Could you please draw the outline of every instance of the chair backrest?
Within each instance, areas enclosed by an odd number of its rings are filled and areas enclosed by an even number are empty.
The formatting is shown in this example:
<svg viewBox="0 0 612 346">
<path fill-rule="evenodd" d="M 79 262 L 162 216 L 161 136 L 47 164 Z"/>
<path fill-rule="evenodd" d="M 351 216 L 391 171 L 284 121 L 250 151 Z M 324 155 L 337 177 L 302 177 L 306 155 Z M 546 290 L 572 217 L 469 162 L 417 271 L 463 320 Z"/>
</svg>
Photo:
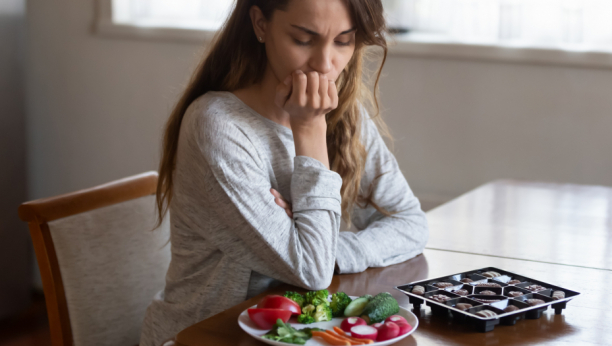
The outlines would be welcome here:
<svg viewBox="0 0 612 346">
<path fill-rule="evenodd" d="M 170 261 L 169 228 L 168 216 L 160 227 L 152 231 L 156 221 L 155 192 L 158 177 L 156 172 L 149 172 L 88 189 L 55 197 L 37 200 L 22 204 L 19 208 L 20 218 L 28 223 L 41 275 L 46 301 L 53 346 L 135 345 L 139 343 L 140 333 L 145 311 L 156 292 L 164 288 L 166 272 Z"/>
</svg>

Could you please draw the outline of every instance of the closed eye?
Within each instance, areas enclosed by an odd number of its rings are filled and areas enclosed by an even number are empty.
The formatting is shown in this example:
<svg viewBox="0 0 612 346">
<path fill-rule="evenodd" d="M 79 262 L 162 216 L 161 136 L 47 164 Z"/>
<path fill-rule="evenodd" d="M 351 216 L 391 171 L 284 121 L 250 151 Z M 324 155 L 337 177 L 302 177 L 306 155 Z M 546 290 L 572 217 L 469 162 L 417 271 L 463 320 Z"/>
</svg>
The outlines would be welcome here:
<svg viewBox="0 0 612 346">
<path fill-rule="evenodd" d="M 294 38 L 294 42 L 299 45 L 302 46 L 306 46 L 310 45 L 312 41 L 302 41 L 295 39 Z"/>
<path fill-rule="evenodd" d="M 303 46 L 308 46 L 312 44 L 312 41 L 302 41 L 295 39 L 294 38 L 294 42 L 298 45 Z M 341 46 L 349 46 L 351 43 L 351 41 L 343 42 L 339 41 L 335 41 L 336 45 Z"/>
</svg>

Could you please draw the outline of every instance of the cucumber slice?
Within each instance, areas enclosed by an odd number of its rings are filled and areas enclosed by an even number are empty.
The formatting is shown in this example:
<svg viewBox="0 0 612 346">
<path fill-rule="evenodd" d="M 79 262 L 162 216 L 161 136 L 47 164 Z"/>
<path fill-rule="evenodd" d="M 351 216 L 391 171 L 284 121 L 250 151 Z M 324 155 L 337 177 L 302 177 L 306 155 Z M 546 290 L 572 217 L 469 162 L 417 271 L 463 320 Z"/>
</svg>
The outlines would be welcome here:
<svg viewBox="0 0 612 346">
<path fill-rule="evenodd" d="M 368 304 L 369 300 L 367 297 L 361 297 L 354 300 L 348 305 L 344 311 L 344 316 L 349 317 L 351 317 L 360 316 L 363 311 L 364 310 L 366 305 Z"/>
</svg>

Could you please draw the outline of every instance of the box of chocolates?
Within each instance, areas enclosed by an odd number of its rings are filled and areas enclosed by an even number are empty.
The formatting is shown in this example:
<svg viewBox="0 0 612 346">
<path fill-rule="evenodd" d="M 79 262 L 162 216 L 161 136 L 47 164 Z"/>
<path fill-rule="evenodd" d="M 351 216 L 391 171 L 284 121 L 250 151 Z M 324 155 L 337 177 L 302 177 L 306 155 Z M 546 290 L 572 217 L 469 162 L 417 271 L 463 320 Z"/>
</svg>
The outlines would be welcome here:
<svg viewBox="0 0 612 346">
<path fill-rule="evenodd" d="M 418 310 L 422 304 L 429 306 L 434 315 L 452 318 L 457 321 L 471 323 L 478 331 L 487 332 L 492 330 L 498 325 L 513 325 L 522 319 L 538 319 L 550 307 L 555 310 L 555 314 L 561 314 L 568 301 L 581 294 L 568 289 L 493 267 L 479 269 L 432 279 L 427 279 L 394 287 L 409 296 L 410 303 Z"/>
</svg>

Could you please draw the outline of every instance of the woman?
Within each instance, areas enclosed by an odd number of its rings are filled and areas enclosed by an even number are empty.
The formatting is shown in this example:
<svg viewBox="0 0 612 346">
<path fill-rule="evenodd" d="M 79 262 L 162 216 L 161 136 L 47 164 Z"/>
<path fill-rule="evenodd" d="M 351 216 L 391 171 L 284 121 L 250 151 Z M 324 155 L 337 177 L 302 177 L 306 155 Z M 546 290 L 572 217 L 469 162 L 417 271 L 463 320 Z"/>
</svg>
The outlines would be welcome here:
<svg viewBox="0 0 612 346">
<path fill-rule="evenodd" d="M 160 221 L 169 206 L 171 218 L 172 259 L 166 278 L 166 288 L 157 295 L 147 311 L 140 345 L 157 346 L 186 327 L 220 312 L 281 282 L 313 290 L 328 288 L 335 269 L 337 273 L 352 273 L 402 262 L 421 253 L 428 237 L 426 220 L 419 204 L 365 109 L 367 91 L 362 82 L 362 62 L 365 46 L 381 46 L 387 56 L 381 0 L 238 0 L 236 6 L 204 61 L 198 69 L 167 123 L 157 196 Z M 341 218 L 349 225 L 353 223 L 358 232 L 340 232 Z"/>
</svg>

